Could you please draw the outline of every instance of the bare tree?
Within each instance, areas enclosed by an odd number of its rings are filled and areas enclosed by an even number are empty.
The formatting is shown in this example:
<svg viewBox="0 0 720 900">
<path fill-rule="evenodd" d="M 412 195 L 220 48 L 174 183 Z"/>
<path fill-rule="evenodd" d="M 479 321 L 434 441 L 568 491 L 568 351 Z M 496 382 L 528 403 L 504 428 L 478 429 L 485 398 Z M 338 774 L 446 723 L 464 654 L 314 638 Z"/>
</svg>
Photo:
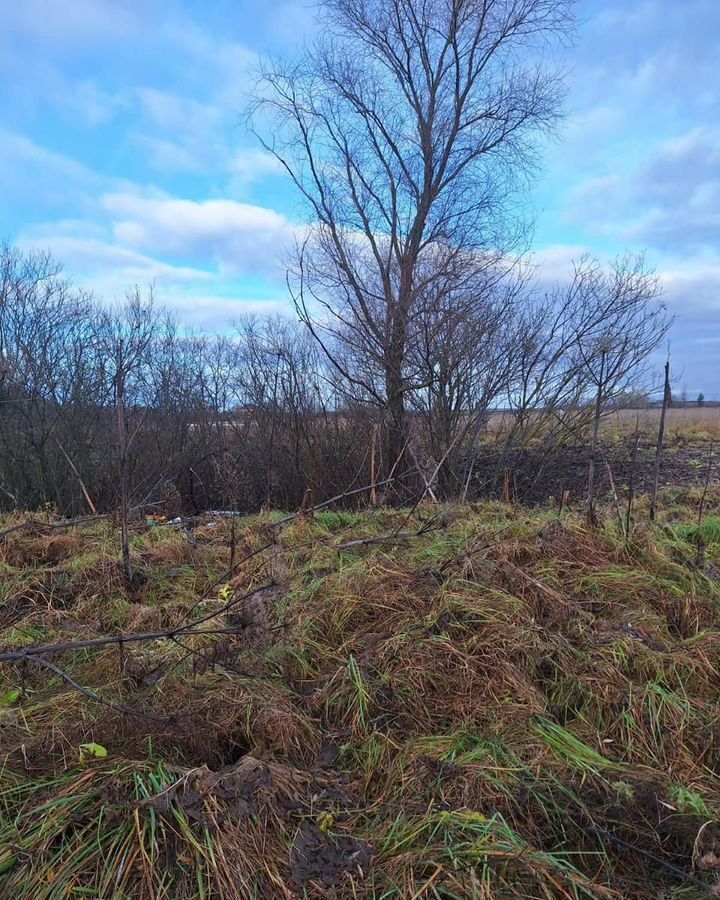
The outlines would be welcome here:
<svg viewBox="0 0 720 900">
<path fill-rule="evenodd" d="M 125 572 L 132 578 L 129 523 L 131 509 L 158 496 L 158 485 L 165 485 L 164 502 L 177 511 L 197 512 L 223 504 L 256 510 L 262 503 L 296 509 L 309 488 L 318 498 L 339 493 L 357 477 L 382 486 L 401 466 L 382 440 L 386 394 L 381 355 L 363 354 L 359 321 L 354 352 L 339 352 L 337 362 L 324 352 L 303 324 L 282 317 L 246 320 L 226 336 L 199 335 L 181 329 L 170 315 L 144 301 L 136 290 L 115 308 L 102 307 L 68 282 L 48 254 L 25 254 L 6 248 L 0 256 L 0 507 L 38 508 L 50 502 L 60 513 L 119 510 Z M 501 473 L 519 496 L 514 450 L 582 440 L 612 405 L 643 384 L 648 355 L 668 326 L 657 300 L 657 282 L 640 261 L 626 257 L 609 270 L 590 260 L 580 261 L 570 282 L 542 295 L 517 263 L 493 253 L 456 252 L 451 267 L 444 249 L 432 245 L 417 262 L 412 316 L 407 319 L 402 367 L 405 450 L 431 498 L 468 492 L 474 472 L 490 491 Z M 505 401 L 515 413 L 503 437 L 508 443 L 481 472 L 477 447 L 492 405 Z M 542 478 L 544 453 L 525 454 L 534 479 Z M 335 319 L 332 348 L 342 350 L 340 323 Z"/>
<path fill-rule="evenodd" d="M 596 522 L 594 503 L 594 479 L 597 460 L 599 428 L 602 412 L 614 395 L 628 393 L 630 387 L 637 388 L 646 374 L 649 356 L 665 337 L 670 323 L 665 314 L 664 306 L 656 302 L 660 291 L 659 281 L 646 269 L 643 257 L 626 256 L 617 260 L 611 270 L 607 271 L 598 262 L 589 262 L 576 269 L 573 287 L 577 287 L 582 311 L 584 304 L 591 311 L 590 326 L 577 336 L 579 374 L 581 379 L 587 379 L 595 393 L 588 482 L 587 512 L 590 522 Z"/>
<path fill-rule="evenodd" d="M 128 582 L 132 581 L 133 571 L 130 550 L 129 529 L 132 465 L 131 450 L 153 401 L 148 389 L 149 384 L 148 371 L 152 365 L 152 348 L 158 333 L 158 314 L 153 307 L 152 294 L 145 303 L 137 289 L 129 295 L 124 305 L 107 311 L 99 321 L 98 340 L 110 363 L 109 377 L 111 401 L 115 414 L 118 476 L 118 509 L 121 531 L 121 546 L 123 571 Z"/>
<path fill-rule="evenodd" d="M 480 276 L 523 242 L 521 220 L 509 215 L 516 190 L 534 163 L 533 137 L 555 124 L 563 91 L 560 76 L 543 65 L 541 50 L 550 40 L 567 35 L 571 26 L 569 0 L 325 0 L 319 5 L 329 36 L 316 42 L 297 66 L 279 62 L 267 66 L 255 112 L 256 129 L 270 115 L 273 129 L 261 141 L 281 161 L 307 203 L 311 220 L 289 276 L 297 307 L 354 399 L 381 407 L 387 426 L 385 461 L 391 467 L 406 444 L 408 393 L 428 386 L 407 363 L 412 327 L 426 297 L 438 294 L 453 276 L 465 282 Z"/>
<path fill-rule="evenodd" d="M 84 433 L 95 426 L 94 416 L 87 413 L 97 394 L 93 373 L 94 360 L 90 326 L 95 306 L 90 295 L 73 287 L 62 274 L 62 268 L 47 252 L 33 251 L 24 253 L 3 244 L 0 249 L 0 478 L 5 487 L 3 492 L 25 506 L 50 501 L 61 509 L 64 505 L 67 482 L 76 483 L 76 476 L 66 457 L 56 452 L 58 440 L 70 459 L 75 458 Z"/>
<path fill-rule="evenodd" d="M 516 334 L 511 341 L 514 353 L 507 389 L 507 402 L 516 413 L 510 439 L 524 444 L 542 434 L 549 439 L 582 436 L 593 420 L 599 391 L 601 410 L 607 409 L 619 398 L 646 386 L 651 377 L 649 356 L 662 340 L 670 324 L 663 305 L 659 302 L 660 284 L 641 256 L 625 255 L 608 266 L 588 256 L 576 263 L 568 283 L 559 284 L 541 297 L 526 297 L 514 326 Z"/>
<path fill-rule="evenodd" d="M 195 513 L 227 503 L 254 510 L 263 502 L 295 509 L 309 486 L 319 497 L 337 494 L 362 470 L 369 440 L 369 425 L 335 394 L 317 346 L 305 326 L 284 316 L 244 323 L 234 335 L 210 336 L 187 332 L 162 307 L 152 307 L 135 291 L 114 307 L 101 307 L 62 276 L 60 265 L 46 253 L 23 253 L 6 246 L 0 253 L 0 508 L 36 509 L 49 503 L 62 514 L 71 515 L 89 510 L 117 512 L 121 526 L 124 572 L 132 577 L 129 512 L 138 504 L 162 500 L 166 511 Z"/>
</svg>

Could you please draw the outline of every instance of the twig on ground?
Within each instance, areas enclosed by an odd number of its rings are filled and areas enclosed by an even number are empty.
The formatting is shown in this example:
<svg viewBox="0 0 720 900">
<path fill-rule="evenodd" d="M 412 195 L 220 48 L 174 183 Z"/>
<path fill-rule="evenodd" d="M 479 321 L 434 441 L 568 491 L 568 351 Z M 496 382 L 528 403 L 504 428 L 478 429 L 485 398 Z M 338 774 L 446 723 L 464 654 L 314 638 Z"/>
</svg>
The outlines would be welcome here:
<svg viewBox="0 0 720 900">
<path fill-rule="evenodd" d="M 0 653 L 0 662 L 20 661 L 47 654 L 54 654 L 82 649 L 95 649 L 106 646 L 151 641 L 196 635 L 211 634 L 237 633 L 238 628 L 199 629 L 198 626 L 225 613 L 243 601 L 274 586 L 271 582 L 257 587 L 243 595 L 228 602 L 219 609 L 197 619 L 185 626 L 150 632 L 121 634 L 64 643 L 26 647 L 15 651 Z"/>
<path fill-rule="evenodd" d="M 117 712 L 155 722 L 166 724 L 176 721 L 175 717 L 160 717 L 114 703 L 103 698 L 91 690 L 81 685 L 63 670 L 49 661 L 41 658 L 36 655 L 29 655 L 23 658 L 23 662 L 28 662 L 50 670 L 59 676 L 71 687 L 94 702 L 107 707 Z"/>
<path fill-rule="evenodd" d="M 611 467 L 607 459 L 603 453 L 603 457 L 607 472 L 617 519 L 621 535 L 625 539 L 628 537 L 625 529 L 625 525 L 620 508 L 620 503 Z"/>
</svg>

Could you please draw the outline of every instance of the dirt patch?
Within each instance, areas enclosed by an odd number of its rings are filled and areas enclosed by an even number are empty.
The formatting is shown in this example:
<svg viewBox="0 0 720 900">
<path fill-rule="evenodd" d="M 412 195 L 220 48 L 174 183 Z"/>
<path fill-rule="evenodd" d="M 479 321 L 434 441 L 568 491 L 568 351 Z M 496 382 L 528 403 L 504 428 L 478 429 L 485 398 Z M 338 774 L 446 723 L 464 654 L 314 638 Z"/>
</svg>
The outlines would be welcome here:
<svg viewBox="0 0 720 900">
<path fill-rule="evenodd" d="M 313 882 L 319 882 L 326 886 L 336 885 L 341 881 L 346 873 L 362 877 L 367 873 L 373 851 L 368 843 L 347 835 L 329 834 L 320 829 L 315 823 L 306 821 L 299 829 L 291 850 L 291 869 L 293 880 L 300 889 Z"/>
<path fill-rule="evenodd" d="M 218 773 L 203 767 L 192 770 L 179 778 L 177 782 L 168 789 L 140 804 L 140 808 L 150 807 L 161 816 L 172 818 L 174 809 L 179 809 L 192 821 L 205 826 L 218 827 L 229 815 L 237 822 L 256 810 L 256 797 L 260 790 L 269 791 L 272 786 L 262 762 L 246 754 L 231 771 Z"/>
<path fill-rule="evenodd" d="M 578 445 L 555 448 L 537 447 L 506 452 L 492 447 L 479 447 L 476 452 L 471 496 L 477 499 L 503 497 L 504 469 L 509 469 L 512 495 L 517 502 L 542 503 L 551 498 L 559 498 L 564 491 L 569 491 L 571 500 L 581 499 L 586 495 L 589 460 L 589 446 Z M 641 442 L 633 463 L 633 440 L 625 440 L 601 443 L 601 459 L 608 461 L 617 490 L 621 491 L 632 479 L 636 493 L 647 491 L 651 486 L 655 455 L 654 442 Z M 660 485 L 666 487 L 686 487 L 703 485 L 707 474 L 708 442 L 670 440 L 664 454 L 660 475 Z M 611 487 L 606 467 L 603 462 L 596 471 L 596 495 L 600 497 L 608 493 Z M 712 483 L 717 482 L 717 468 Z"/>
</svg>

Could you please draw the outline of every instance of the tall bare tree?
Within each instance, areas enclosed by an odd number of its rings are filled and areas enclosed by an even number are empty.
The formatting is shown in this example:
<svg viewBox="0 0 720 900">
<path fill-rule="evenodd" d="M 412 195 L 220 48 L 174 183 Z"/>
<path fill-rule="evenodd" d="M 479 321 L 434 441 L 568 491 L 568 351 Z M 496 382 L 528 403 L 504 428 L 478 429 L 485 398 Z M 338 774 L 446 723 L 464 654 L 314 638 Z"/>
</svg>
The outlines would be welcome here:
<svg viewBox="0 0 720 900">
<path fill-rule="evenodd" d="M 118 482 L 118 508 L 121 531 L 122 566 L 127 582 L 132 581 L 133 571 L 130 551 L 129 520 L 130 516 L 132 463 L 131 450 L 154 399 L 148 388 L 151 383 L 148 374 L 152 364 L 152 347 L 158 336 L 158 314 L 153 307 L 152 294 L 145 303 L 137 289 L 128 296 L 125 304 L 109 310 L 99 319 L 98 340 L 111 364 L 107 373 L 110 388 L 109 394 L 115 415 Z"/>
<path fill-rule="evenodd" d="M 523 228 L 512 206 L 518 187 L 535 162 L 534 137 L 556 123 L 563 91 L 559 74 L 542 63 L 542 49 L 571 30 L 570 0 L 321 0 L 320 11 L 328 35 L 314 44 L 296 66 L 280 61 L 267 65 L 255 110 L 256 133 L 271 119 L 263 144 L 280 159 L 307 203 L 311 222 L 299 245 L 290 280 L 300 315 L 312 330 L 347 388 L 358 398 L 381 406 L 387 423 L 386 465 L 392 465 L 406 442 L 407 393 L 427 386 L 407 364 L 412 325 L 428 296 L 438 296 L 450 280 L 470 283 L 498 264 L 523 241 Z"/>
</svg>

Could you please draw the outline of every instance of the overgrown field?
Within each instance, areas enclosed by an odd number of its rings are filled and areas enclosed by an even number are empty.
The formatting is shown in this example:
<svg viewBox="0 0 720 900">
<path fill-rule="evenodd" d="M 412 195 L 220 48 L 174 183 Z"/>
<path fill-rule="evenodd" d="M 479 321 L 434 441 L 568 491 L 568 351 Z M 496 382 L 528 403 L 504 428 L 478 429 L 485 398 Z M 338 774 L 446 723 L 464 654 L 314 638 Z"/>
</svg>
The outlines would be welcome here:
<svg viewBox="0 0 720 900">
<path fill-rule="evenodd" d="M 600 529 L 588 529 L 579 510 L 530 510 L 496 502 L 463 508 L 423 506 L 417 511 L 320 512 L 282 526 L 268 514 L 236 521 L 235 571 L 228 577 L 232 524 L 226 519 L 200 521 L 191 529 L 137 525 L 132 544 L 138 574 L 129 588 L 122 579 L 116 530 L 105 520 L 69 530 L 26 529 L 7 534 L 0 547 L 0 653 L 120 634 L 161 633 L 153 639 L 80 647 L 0 664 L 0 896 L 22 898 L 506 898 L 639 898 L 720 896 L 720 487 L 711 486 L 698 532 L 699 487 L 664 496 L 658 526 L 637 525 L 625 542 L 610 508 Z"/>
</svg>

